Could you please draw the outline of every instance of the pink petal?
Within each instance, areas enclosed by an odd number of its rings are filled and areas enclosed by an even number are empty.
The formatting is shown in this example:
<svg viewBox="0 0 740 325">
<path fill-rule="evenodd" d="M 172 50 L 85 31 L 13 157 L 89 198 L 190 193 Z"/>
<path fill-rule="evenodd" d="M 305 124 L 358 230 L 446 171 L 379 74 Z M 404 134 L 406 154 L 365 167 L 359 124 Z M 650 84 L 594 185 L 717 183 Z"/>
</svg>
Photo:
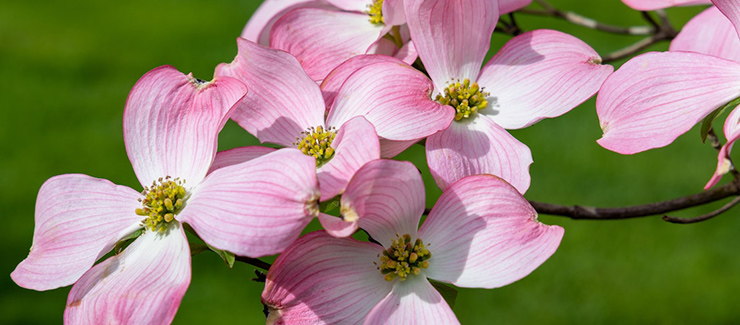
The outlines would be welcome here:
<svg viewBox="0 0 740 325">
<path fill-rule="evenodd" d="M 471 120 L 457 122 L 453 122 L 449 128 L 427 138 L 426 143 L 427 161 L 431 172 L 438 186 L 444 191 L 451 184 L 464 177 L 479 174 L 492 174 L 502 178 L 513 185 L 522 193 L 526 192 L 530 184 L 529 165 L 533 162 L 529 148 L 520 142 L 486 116 L 480 114 Z"/>
<path fill-rule="evenodd" d="M 372 4 L 374 0 L 324 0 L 335 6 L 342 10 L 347 11 L 365 12 L 368 10 L 368 6 Z"/>
<path fill-rule="evenodd" d="M 597 97 L 596 107 L 604 135 L 597 142 L 605 148 L 623 154 L 631 154 L 667 145 L 680 135 L 687 131 L 712 111 L 740 95 L 740 64 L 730 61 L 701 54 L 685 52 L 672 52 L 658 53 L 652 52 L 635 57 L 626 63 L 605 81 Z"/>
<path fill-rule="evenodd" d="M 452 310 L 439 293 L 423 276 L 410 276 L 405 282 L 396 282 L 391 293 L 376 305 L 368 315 L 364 324 L 370 325 L 379 324 L 460 324 Z"/>
<path fill-rule="evenodd" d="M 523 8 L 529 5 L 533 0 L 499 0 L 499 14 L 504 15 L 515 11 Z"/>
<path fill-rule="evenodd" d="M 296 59 L 288 53 L 268 48 L 240 38 L 237 41 L 239 52 L 232 63 L 219 65 L 216 69 L 216 75 L 234 77 L 250 85 L 250 93 L 240 102 L 231 118 L 263 142 L 270 142 L 289 147 L 306 128 L 323 125 L 325 109 L 320 90 L 314 81 L 307 76 Z"/>
<path fill-rule="evenodd" d="M 454 117 L 454 111 L 451 107 L 442 105 L 430 99 L 432 88 L 431 82 L 425 75 L 405 64 L 394 62 L 380 62 L 360 68 L 347 78 L 340 90 L 327 116 L 327 125 L 340 125 L 356 116 L 363 116 L 374 125 L 379 137 L 391 140 L 417 140 L 437 132 L 447 127 Z"/>
<path fill-rule="evenodd" d="M 414 165 L 409 162 L 382 159 L 369 162 L 357 171 L 347 187 L 341 198 L 341 209 L 344 219 L 348 221 L 359 219 L 359 225 L 373 238 L 385 247 L 390 247 L 392 242 L 399 235 L 408 234 L 415 238 L 419 222 L 425 206 L 425 198 L 424 185 L 420 174 Z"/>
<path fill-rule="evenodd" d="M 441 91 L 451 79 L 465 79 L 476 80 L 478 76 L 482 63 L 489 49 L 491 36 L 499 17 L 497 1 L 485 0 L 406 0 L 405 5 L 405 10 L 412 39 L 422 61 L 437 90 Z"/>
<path fill-rule="evenodd" d="M 370 46 L 380 37 L 383 26 L 377 26 L 369 22 L 368 14 L 309 8 L 295 9 L 285 15 L 275 23 L 270 36 L 270 46 L 274 48 L 284 50 L 294 55 L 313 80 L 322 80 L 333 69 L 346 60 L 356 55 L 365 54 Z"/>
<path fill-rule="evenodd" d="M 210 82 L 204 82 L 196 79 L 190 75 L 184 75 L 171 66 L 163 66 L 150 71 L 140 78 L 129 94 L 123 116 L 123 127 L 127 153 L 137 176 L 142 185 L 148 185 L 159 177 L 170 176 L 183 179 L 193 185 L 198 184 L 205 176 L 215 156 L 217 148 L 217 136 L 228 119 L 232 108 L 247 92 L 247 87 L 237 80 L 229 78 L 217 78 Z"/>
<path fill-rule="evenodd" d="M 488 100 L 490 106 L 480 112 L 492 118 L 494 122 L 507 129 L 522 128 L 533 124 L 544 118 L 560 116 L 585 101 L 596 93 L 605 79 L 613 72 L 612 65 L 601 65 L 599 55 L 588 45 L 576 38 L 567 34 L 551 30 L 536 30 L 518 36 L 509 41 L 485 66 L 478 80 L 479 85 L 492 94 Z"/>
<path fill-rule="evenodd" d="M 406 20 L 404 6 L 404 0 L 385 0 L 382 6 L 382 10 L 384 21 L 386 26 L 402 25 L 406 23 Z"/>
<path fill-rule="evenodd" d="M 714 175 L 706 185 L 704 189 L 706 190 L 714 186 L 721 178 L 725 174 L 729 172 L 733 162 L 730 159 L 730 154 L 733 146 L 740 136 L 740 110 L 734 109 L 728 116 L 724 125 L 724 134 L 727 139 L 727 143 L 722 146 L 718 155 L 718 164 Z"/>
<path fill-rule="evenodd" d="M 252 160 L 215 170 L 194 190 L 185 208 L 177 217 L 180 221 L 190 224 L 202 239 L 212 246 L 243 256 L 257 257 L 279 253 L 299 236 L 301 231 L 315 215 L 319 196 L 315 168 L 315 159 L 295 149 L 282 149 Z"/>
<path fill-rule="evenodd" d="M 396 141 L 384 139 L 380 139 L 381 151 L 381 158 L 392 158 L 396 156 L 413 145 L 418 142 L 417 140 L 403 141 Z"/>
<path fill-rule="evenodd" d="M 403 47 L 393 56 L 399 59 L 408 64 L 411 65 L 415 62 L 418 57 L 418 53 L 412 41 L 410 41 L 403 45 Z"/>
<path fill-rule="evenodd" d="M 327 107 L 331 107 L 338 92 L 341 87 L 350 75 L 360 68 L 376 63 L 385 62 L 403 62 L 395 58 L 383 55 L 368 54 L 370 55 L 357 55 L 342 63 L 330 72 L 322 82 L 320 87 Z"/>
<path fill-rule="evenodd" d="M 276 149 L 267 147 L 255 146 L 248 146 L 246 147 L 240 147 L 218 152 L 209 170 L 209 174 L 215 170 L 220 168 L 237 164 L 251 160 L 275 151 Z"/>
<path fill-rule="evenodd" d="M 270 31 L 275 22 L 283 15 L 293 9 L 309 7 L 316 8 L 333 8 L 322 0 L 265 0 L 250 18 L 242 32 L 241 37 L 253 42 L 263 45 L 269 45 L 269 37 Z"/>
<path fill-rule="evenodd" d="M 322 226 L 326 231 L 329 234 L 334 237 L 341 238 L 350 236 L 358 229 L 358 225 L 357 221 L 345 221 L 341 218 L 321 213 L 320 212 L 318 218 Z"/>
<path fill-rule="evenodd" d="M 740 41 L 733 25 L 716 7 L 710 7 L 693 18 L 684 26 L 676 37 L 671 43 L 670 51 L 691 51 L 710 55 L 734 61 L 740 61 Z"/>
<path fill-rule="evenodd" d="M 522 278 L 530 273 L 549 258 L 560 244 L 564 231 L 562 227 L 545 225 L 537 221 L 537 213 L 515 188 L 499 178 L 489 175 L 478 175 L 465 178 L 451 185 L 442 195 L 419 230 L 419 235 L 432 254 L 426 274 L 430 278 L 464 287 L 494 288 L 506 285 Z"/>
<path fill-rule="evenodd" d="M 365 118 L 359 116 L 350 120 L 340 127 L 335 138 L 332 143 L 332 147 L 335 148 L 335 156 L 324 165 L 317 169 L 317 174 L 320 186 L 321 194 L 321 201 L 326 201 L 342 193 L 345 189 L 349 181 L 358 169 L 368 162 L 380 158 L 380 146 L 378 137 L 373 126 Z"/>
<path fill-rule="evenodd" d="M 106 180 L 78 174 L 67 174 L 53 177 L 46 181 L 39 191 L 35 212 L 35 226 L 32 246 L 28 257 L 18 265 L 11 275 L 12 279 L 21 287 L 38 290 L 49 290 L 74 283 L 91 267 L 98 258 L 110 251 L 118 240 L 139 228 L 142 217 L 135 214 L 135 209 L 143 207 L 137 200 L 141 194 L 127 187 L 116 185 Z"/>
<path fill-rule="evenodd" d="M 626 5 L 634 9 L 642 11 L 648 11 L 660 9 L 677 6 L 684 6 L 704 4 L 711 4 L 710 0 L 622 0 Z"/>
<path fill-rule="evenodd" d="M 731 22 L 734 26 L 740 36 L 740 3 L 735 0 L 712 0 L 712 2 Z"/>
<path fill-rule="evenodd" d="M 168 324 L 172 321 L 190 282 L 190 252 L 185 235 L 178 223 L 174 221 L 165 234 L 147 231 L 121 253 L 106 260 L 89 270 L 73 287 L 69 294 L 64 315 L 65 324 Z"/>
<path fill-rule="evenodd" d="M 314 323 L 337 324 L 360 324 L 372 307 L 391 291 L 391 283 L 384 280 L 382 275 L 373 262 L 379 262 L 378 254 L 384 249 L 376 244 L 356 241 L 350 238 L 334 238 L 323 232 L 312 232 L 302 237 L 281 254 L 270 269 L 262 296 L 262 300 L 270 309 L 267 324 L 305 324 Z"/>
</svg>

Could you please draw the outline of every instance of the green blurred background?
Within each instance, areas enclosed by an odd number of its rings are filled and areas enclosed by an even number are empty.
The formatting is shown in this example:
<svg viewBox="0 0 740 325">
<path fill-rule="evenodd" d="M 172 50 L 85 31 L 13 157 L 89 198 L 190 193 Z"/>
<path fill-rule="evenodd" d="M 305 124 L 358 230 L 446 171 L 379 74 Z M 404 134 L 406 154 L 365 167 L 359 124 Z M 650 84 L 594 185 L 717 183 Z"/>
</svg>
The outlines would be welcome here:
<svg viewBox="0 0 740 325">
<path fill-rule="evenodd" d="M 51 176 L 66 173 L 84 173 L 140 189 L 124 150 L 121 121 L 125 98 L 138 78 L 153 67 L 170 64 L 201 79 L 210 79 L 216 64 L 231 61 L 236 53 L 235 39 L 259 2 L 252 0 L 183 0 L 106 2 L 74 0 L 65 2 L 4 0 L 0 5 L 0 97 L 2 112 L 0 122 L 0 202 L 2 210 L 0 305 L 0 324 L 36 324 L 61 323 L 68 287 L 42 293 L 19 288 L 8 275 L 27 254 L 32 239 L 35 196 L 41 184 Z M 673 225 L 654 217 L 622 221 L 578 221 L 542 215 L 539 220 L 567 229 L 562 243 L 555 255 L 527 278 L 498 290 L 461 289 L 454 310 L 463 324 L 678 323 L 737 323 L 740 319 L 737 296 L 740 291 L 739 210 L 732 211 L 699 225 Z M 546 121 L 512 133 L 531 148 L 535 162 L 531 167 L 532 185 L 526 197 L 533 200 L 570 205 L 621 206 L 667 199 L 699 192 L 714 170 L 717 152 L 700 142 L 697 128 L 677 140 L 672 146 L 632 156 L 621 156 L 599 147 L 595 142 L 601 135 L 592 99 L 561 118 Z M 259 296 L 263 285 L 249 280 L 254 277 L 252 266 L 240 264 L 229 270 L 215 254 L 205 253 L 194 257 L 192 282 L 175 319 L 176 324 L 226 323 L 259 324 L 265 323 Z M 640 39 L 597 32 L 549 18 L 517 15 L 520 26 L 527 30 L 546 27 L 566 31 L 586 41 L 603 55 Z M 645 25 L 640 16 L 617 0 L 584 1 L 551 0 L 556 7 L 577 12 L 617 25 Z M 256 144 L 253 138 L 231 121 L 220 136 L 220 149 Z M 674 26 L 680 27 L 702 7 L 668 9 Z M 415 161 L 430 182 L 422 147 L 414 146 L 400 158 Z M 718 205 L 684 211 L 675 215 L 690 217 L 709 211 Z M 440 192 L 428 181 L 429 207 Z M 492 47 L 500 47 L 507 37 L 495 33 Z M 667 42 L 651 48 L 665 51 Z"/>
</svg>

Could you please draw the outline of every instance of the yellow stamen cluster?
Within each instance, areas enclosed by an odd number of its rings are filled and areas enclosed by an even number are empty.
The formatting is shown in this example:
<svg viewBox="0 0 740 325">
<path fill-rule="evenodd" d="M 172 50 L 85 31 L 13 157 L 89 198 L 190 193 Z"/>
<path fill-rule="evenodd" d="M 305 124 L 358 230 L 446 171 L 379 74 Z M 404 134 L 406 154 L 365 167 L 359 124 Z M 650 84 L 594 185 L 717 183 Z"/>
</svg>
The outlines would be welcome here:
<svg viewBox="0 0 740 325">
<path fill-rule="evenodd" d="M 483 88 L 479 88 L 479 85 L 475 82 L 471 83 L 466 77 L 461 84 L 458 79 L 458 81 L 450 85 L 444 89 L 444 95 L 440 94 L 435 98 L 436 101 L 444 105 L 449 105 L 456 109 L 455 121 L 458 121 L 464 118 L 469 118 L 471 114 L 475 113 L 487 107 L 488 103 L 486 99 L 490 94 L 489 92 L 485 92 Z"/>
<path fill-rule="evenodd" d="M 174 220 L 174 217 L 182 208 L 186 199 L 186 191 L 183 186 L 185 181 L 178 178 L 173 179 L 169 176 L 164 178 L 160 178 L 152 183 L 151 187 L 145 187 L 142 193 L 144 198 L 138 200 L 142 202 L 143 208 L 136 209 L 136 214 L 147 217 L 141 222 L 145 227 L 152 231 L 164 232 L 170 222 Z"/>
<path fill-rule="evenodd" d="M 432 254 L 425 248 L 423 241 L 419 238 L 412 244 L 410 234 L 404 234 L 393 241 L 392 245 L 380 255 L 380 264 L 378 268 L 383 275 L 384 273 L 384 279 L 389 282 L 396 278 L 403 282 L 410 274 L 419 275 L 422 269 L 426 269 L 430 266 L 428 260 Z"/>
<path fill-rule="evenodd" d="M 334 128 L 325 129 L 323 126 L 319 126 L 314 129 L 313 127 L 309 128 L 308 131 L 304 131 L 294 144 L 302 152 L 307 155 L 315 157 L 317 161 L 317 167 L 322 165 L 332 158 L 335 152 L 331 145 L 336 135 Z"/>
<path fill-rule="evenodd" d="M 383 0 L 374 0 L 373 3 L 368 5 L 368 12 L 367 12 L 370 18 L 369 20 L 372 24 L 379 25 L 384 24 L 384 18 L 382 12 L 382 10 Z"/>
</svg>

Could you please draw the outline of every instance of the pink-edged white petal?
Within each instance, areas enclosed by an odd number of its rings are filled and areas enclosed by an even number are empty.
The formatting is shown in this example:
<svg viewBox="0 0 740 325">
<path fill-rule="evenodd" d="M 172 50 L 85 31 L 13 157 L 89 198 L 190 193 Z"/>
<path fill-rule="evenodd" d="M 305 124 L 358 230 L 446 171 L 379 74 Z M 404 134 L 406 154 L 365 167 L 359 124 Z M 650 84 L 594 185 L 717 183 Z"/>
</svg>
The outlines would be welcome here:
<svg viewBox="0 0 740 325">
<path fill-rule="evenodd" d="M 416 140 L 427 136 L 446 128 L 454 117 L 454 111 L 451 107 L 442 105 L 434 101 L 429 97 L 433 89 L 431 81 L 422 73 L 403 63 L 395 62 L 379 62 L 358 69 L 347 78 L 337 95 L 327 117 L 327 125 L 340 125 L 356 116 L 363 116 L 374 125 L 379 137 L 391 140 Z"/>
<path fill-rule="evenodd" d="M 740 34 L 740 2 L 733 0 L 711 0 L 714 5 L 726 16 L 735 27 L 736 30 L 739 36 Z"/>
<path fill-rule="evenodd" d="M 375 25 L 369 22 L 367 14 L 351 12 L 310 8 L 303 8 L 291 11 L 278 20 L 273 27 L 270 38 L 270 46 L 274 48 L 287 51 L 296 57 L 308 74 L 313 80 L 323 80 L 330 71 L 346 60 L 356 55 L 365 54 L 381 35 L 384 28 L 382 25 Z"/>
<path fill-rule="evenodd" d="M 509 284 L 526 276 L 547 260 L 557 249 L 563 236 L 564 229 L 558 226 L 545 225 L 537 221 L 537 213 L 515 188 L 501 179 L 491 175 L 478 175 L 465 178 L 451 185 L 442 195 L 419 230 L 419 235 L 432 254 L 426 274 L 429 278 L 465 287 L 495 288 Z"/>
<path fill-rule="evenodd" d="M 709 4 L 712 2 L 709 0 L 622 0 L 626 5 L 634 9 L 642 11 L 648 11 L 660 9 L 677 6 L 684 6 L 705 4 Z"/>
<path fill-rule="evenodd" d="M 212 172 L 192 193 L 183 210 L 176 218 L 181 221 L 190 224 L 202 239 L 210 245 L 243 256 L 257 257 L 279 253 L 297 238 L 302 230 L 315 215 L 319 195 L 315 167 L 315 158 L 302 154 L 299 150 L 286 148 L 246 162 L 221 168 Z"/>
<path fill-rule="evenodd" d="M 666 52 L 662 53 L 650 52 L 631 59 L 605 81 L 597 97 L 596 108 L 604 135 L 597 142 L 605 148 L 623 154 L 631 154 L 667 145 L 687 131 L 712 111 L 731 100 L 740 96 L 740 63 L 702 54 L 686 52 Z"/>
<path fill-rule="evenodd" d="M 716 7 L 710 7 L 687 22 L 676 37 L 671 43 L 670 47 L 670 51 L 688 51 L 706 54 L 734 61 L 740 61 L 740 41 L 733 25 Z"/>
<path fill-rule="evenodd" d="M 270 31 L 275 22 L 283 15 L 292 9 L 308 7 L 319 8 L 332 8 L 322 0 L 265 0 L 253 14 L 241 33 L 241 37 L 256 43 L 264 45 L 269 45 L 269 37 Z"/>
<path fill-rule="evenodd" d="M 718 164 L 714 175 L 706 185 L 704 189 L 706 190 L 716 185 L 724 174 L 728 173 L 733 166 L 730 158 L 730 154 L 733 146 L 740 136 L 740 110 L 734 109 L 728 116 L 724 125 L 724 134 L 727 139 L 727 143 L 722 146 L 718 155 Z"/>
<path fill-rule="evenodd" d="M 380 140 L 381 150 L 381 158 L 392 158 L 396 156 L 413 145 L 418 142 L 418 140 L 402 141 L 398 141 L 383 139 Z"/>
<path fill-rule="evenodd" d="M 382 159 L 369 162 L 357 171 L 342 196 L 340 210 L 345 221 L 359 220 L 360 227 L 367 231 L 371 237 L 386 247 L 390 247 L 393 240 L 397 239 L 397 235 L 409 234 L 415 239 L 419 222 L 425 206 L 425 195 L 424 186 L 420 173 L 414 165 L 409 162 Z"/>
<path fill-rule="evenodd" d="M 489 0 L 408 0 L 404 2 L 407 22 L 417 51 L 438 92 L 445 88 L 447 83 L 455 79 L 462 80 L 466 78 L 473 80 L 477 79 L 483 61 L 489 49 L 491 36 L 499 17 L 498 2 Z"/>
<path fill-rule="evenodd" d="M 93 265 L 96 260 L 108 252 L 118 240 L 139 228 L 142 217 L 135 214 L 135 209 L 143 207 L 137 200 L 142 195 L 128 187 L 116 185 L 106 180 L 78 174 L 67 174 L 53 177 L 46 181 L 39 191 L 35 211 L 35 225 L 33 241 L 28 257 L 21 262 L 11 274 L 11 278 L 21 287 L 38 290 L 47 290 L 69 285 L 75 282 Z"/>
<path fill-rule="evenodd" d="M 529 5 L 533 0 L 499 0 L 499 14 L 504 15 L 515 11 L 523 8 Z"/>
<path fill-rule="evenodd" d="M 387 62 L 395 62 L 397 63 L 404 62 L 392 57 L 384 55 L 369 54 L 355 56 L 342 63 L 330 72 L 322 82 L 320 86 L 326 106 L 331 107 L 338 92 L 341 87 L 350 75 L 359 69 L 374 63 Z"/>
<path fill-rule="evenodd" d="M 342 238 L 350 236 L 358 229 L 358 225 L 357 221 L 345 221 L 341 218 L 321 213 L 320 212 L 318 218 L 322 226 L 327 233 L 334 237 Z"/>
<path fill-rule="evenodd" d="M 367 12 L 368 8 L 373 2 L 373 0 L 324 0 L 342 10 L 346 11 Z"/>
<path fill-rule="evenodd" d="M 529 166 L 533 161 L 529 148 L 515 138 L 485 115 L 479 115 L 473 118 L 452 123 L 448 129 L 428 137 L 426 141 L 426 150 L 428 166 L 438 186 L 443 190 L 447 189 L 451 184 L 464 177 L 479 174 L 492 174 L 502 178 L 513 185 L 522 193 L 526 192 L 530 184 Z"/>
<path fill-rule="evenodd" d="M 314 81 L 308 77 L 296 59 L 288 53 L 270 48 L 239 38 L 237 42 L 239 51 L 233 62 L 229 64 L 220 64 L 216 69 L 216 76 L 234 77 L 249 85 L 250 93 L 240 102 L 231 118 L 262 142 L 270 142 L 289 147 L 306 128 L 322 125 L 325 109 L 320 90 Z"/>
<path fill-rule="evenodd" d="M 381 301 L 374 307 L 365 320 L 364 324 L 368 325 L 393 324 L 406 324 L 411 325 L 438 324 L 442 325 L 453 324 L 459 324 L 455 314 L 437 290 L 431 285 L 427 279 L 422 276 L 410 276 L 407 280 L 395 283 L 391 292 Z"/>
<path fill-rule="evenodd" d="M 147 231 L 119 254 L 111 257 L 92 268 L 75 284 L 69 294 L 64 315 L 64 324 L 168 324 L 172 321 L 191 280 L 190 251 L 185 234 L 177 222 L 173 222 L 165 233 Z"/>
<path fill-rule="evenodd" d="M 310 233 L 300 238 L 278 257 L 268 273 L 264 290 L 262 294 L 262 301 L 269 309 L 267 324 L 305 324 L 314 323 L 337 324 L 361 324 L 368 312 L 391 291 L 391 283 L 384 280 L 383 276 L 373 262 L 379 262 L 378 254 L 384 249 L 374 243 L 360 242 L 350 238 L 334 238 L 322 231 Z"/>
<path fill-rule="evenodd" d="M 209 174 L 215 170 L 220 168 L 237 164 L 254 159 L 275 151 L 276 149 L 268 147 L 256 146 L 247 146 L 245 147 L 240 147 L 218 152 L 209 170 Z"/>
<path fill-rule="evenodd" d="M 124 138 L 128 155 L 138 179 L 145 186 L 161 177 L 168 176 L 184 179 L 190 184 L 198 184 L 205 176 L 216 154 L 218 134 L 228 119 L 232 108 L 247 92 L 246 86 L 236 79 L 228 78 L 217 78 L 210 82 L 203 82 L 189 75 L 185 75 L 170 66 L 162 66 L 149 71 L 139 79 L 129 94 L 123 116 L 123 124 Z"/>
<path fill-rule="evenodd" d="M 508 42 L 484 67 L 478 80 L 478 84 L 491 94 L 488 100 L 489 106 L 481 112 L 506 129 L 522 128 L 533 124 L 542 119 L 559 116 L 567 112 L 592 96 L 598 91 L 603 82 L 613 71 L 612 65 L 600 65 L 601 58 L 590 46 L 573 36 L 553 30 L 537 30 L 519 35 Z"/>
<path fill-rule="evenodd" d="M 321 196 L 321 201 L 328 200 L 342 193 L 355 172 L 368 162 L 380 158 L 380 144 L 374 127 L 363 116 L 358 116 L 344 123 L 338 130 L 335 138 L 332 143 L 332 147 L 336 150 L 334 156 L 325 164 L 316 170 L 320 186 Z"/>
</svg>

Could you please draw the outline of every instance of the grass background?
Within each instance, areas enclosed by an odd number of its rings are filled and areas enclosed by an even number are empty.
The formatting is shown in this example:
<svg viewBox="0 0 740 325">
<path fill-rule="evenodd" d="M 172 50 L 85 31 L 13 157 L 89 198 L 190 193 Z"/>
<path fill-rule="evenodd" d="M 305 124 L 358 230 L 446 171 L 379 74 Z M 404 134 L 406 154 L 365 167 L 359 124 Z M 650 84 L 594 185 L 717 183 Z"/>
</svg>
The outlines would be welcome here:
<svg viewBox="0 0 740 325">
<path fill-rule="evenodd" d="M 140 189 L 123 148 L 121 118 L 126 95 L 138 78 L 152 68 L 168 63 L 201 79 L 210 79 L 216 64 L 231 61 L 236 53 L 235 39 L 259 2 L 227 0 L 200 1 L 184 0 L 106 2 L 75 0 L 62 2 L 5 0 L 0 5 L 0 197 L 2 223 L 0 277 L 0 324 L 37 324 L 60 323 L 69 287 L 40 293 L 18 287 L 11 281 L 9 274 L 26 255 L 31 244 L 35 196 L 41 184 L 51 176 L 66 173 L 83 173 Z M 540 221 L 563 226 L 567 232 L 556 254 L 527 278 L 498 290 L 461 289 L 455 311 L 463 324 L 671 323 L 734 323 L 740 321 L 736 300 L 740 287 L 740 260 L 737 256 L 739 220 L 735 209 L 715 219 L 695 225 L 671 225 L 655 217 L 622 221 L 578 221 L 542 215 Z M 511 133 L 530 146 L 535 162 L 531 167 L 532 185 L 525 197 L 545 202 L 602 206 L 641 204 L 699 192 L 714 170 L 716 153 L 710 146 L 700 143 L 698 127 L 681 137 L 671 146 L 632 156 L 623 156 L 607 151 L 594 142 L 601 134 L 592 99 L 564 116 Z M 175 324 L 228 323 L 257 324 L 265 323 L 259 296 L 263 285 L 251 281 L 253 267 L 240 264 L 229 270 L 214 253 L 194 256 L 192 281 L 175 320 Z M 556 19 L 517 15 L 523 29 L 550 28 L 566 31 L 586 41 L 603 55 L 636 41 L 638 37 L 614 36 L 567 24 Z M 618 25 L 644 25 L 639 15 L 616 0 L 585 1 L 551 0 L 554 5 Z M 220 136 L 221 150 L 256 143 L 253 138 L 231 121 Z M 673 24 L 678 28 L 702 7 L 668 9 Z M 415 161 L 430 182 L 422 147 L 414 146 L 400 158 Z M 687 210 L 675 215 L 690 217 L 709 211 L 718 205 Z M 432 205 L 440 191 L 428 182 L 428 206 Z M 500 47 L 507 38 L 495 33 L 492 48 Z M 667 42 L 651 48 L 665 51 Z"/>
</svg>

